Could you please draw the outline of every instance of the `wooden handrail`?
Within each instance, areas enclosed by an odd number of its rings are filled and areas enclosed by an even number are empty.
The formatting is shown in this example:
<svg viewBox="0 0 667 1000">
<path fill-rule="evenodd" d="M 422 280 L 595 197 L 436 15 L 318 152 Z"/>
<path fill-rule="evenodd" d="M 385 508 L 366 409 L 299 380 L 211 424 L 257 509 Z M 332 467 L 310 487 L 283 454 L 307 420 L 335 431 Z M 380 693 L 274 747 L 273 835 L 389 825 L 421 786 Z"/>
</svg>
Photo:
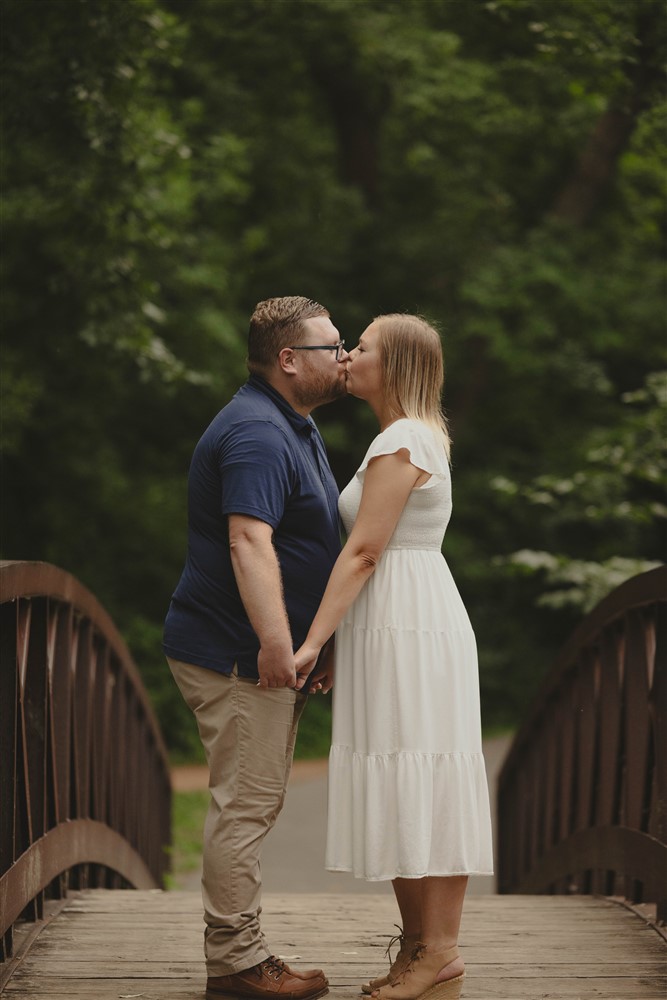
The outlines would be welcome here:
<svg viewBox="0 0 667 1000">
<path fill-rule="evenodd" d="M 627 581 L 605 598 L 584 620 L 560 653 L 521 729 L 516 735 L 500 775 L 498 787 L 498 880 L 500 892 L 596 893 L 622 896 L 632 901 L 656 903 L 659 920 L 667 919 L 667 567 L 661 567 Z"/>
<path fill-rule="evenodd" d="M 93 595 L 71 575 L 49 564 L 36 562 L 0 562 L 0 929 L 3 959 L 11 955 L 13 926 L 18 918 L 40 919 L 45 898 L 62 898 L 69 887 L 155 887 L 161 885 L 169 862 L 171 787 L 167 752 L 154 714 L 132 657 L 111 619 Z"/>
</svg>

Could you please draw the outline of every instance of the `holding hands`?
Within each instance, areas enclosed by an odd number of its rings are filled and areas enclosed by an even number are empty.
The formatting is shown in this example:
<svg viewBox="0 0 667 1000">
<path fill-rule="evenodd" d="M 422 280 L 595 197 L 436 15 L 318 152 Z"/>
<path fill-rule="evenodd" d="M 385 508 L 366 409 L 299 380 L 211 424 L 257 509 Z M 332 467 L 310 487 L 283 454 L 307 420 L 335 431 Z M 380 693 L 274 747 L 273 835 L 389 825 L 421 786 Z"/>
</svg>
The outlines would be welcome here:
<svg viewBox="0 0 667 1000">
<path fill-rule="evenodd" d="M 295 654 L 296 680 L 296 690 L 301 690 L 309 680 L 307 693 L 314 694 L 320 691 L 324 694 L 328 693 L 333 685 L 334 663 L 334 639 L 333 637 L 322 647 L 306 640 Z"/>
<path fill-rule="evenodd" d="M 259 677 L 258 687 L 271 688 L 294 687 L 297 680 L 294 663 L 294 656 L 290 645 L 275 648 L 262 646 L 259 651 L 257 664 Z"/>
<path fill-rule="evenodd" d="M 294 655 L 291 650 L 281 651 L 261 649 L 258 657 L 259 687 L 268 688 L 290 687 L 298 691 L 302 690 L 308 681 L 308 690 L 304 693 L 313 694 L 320 692 L 324 694 L 328 693 L 333 685 L 334 663 L 334 641 L 333 637 L 322 647 L 307 640 Z"/>
</svg>

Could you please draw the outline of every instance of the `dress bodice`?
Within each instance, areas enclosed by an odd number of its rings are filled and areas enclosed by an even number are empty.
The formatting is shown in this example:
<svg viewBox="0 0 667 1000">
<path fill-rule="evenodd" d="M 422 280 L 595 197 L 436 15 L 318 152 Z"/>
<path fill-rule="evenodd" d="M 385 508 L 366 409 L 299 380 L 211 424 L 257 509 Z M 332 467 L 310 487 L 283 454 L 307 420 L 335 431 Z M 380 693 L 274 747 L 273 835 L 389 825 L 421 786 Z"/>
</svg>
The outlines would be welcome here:
<svg viewBox="0 0 667 1000">
<path fill-rule="evenodd" d="M 359 469 L 340 495 L 339 510 L 347 533 L 349 534 L 356 518 L 361 500 L 366 469 L 373 458 L 405 449 L 409 451 L 412 464 L 430 474 L 430 480 L 412 490 L 395 530 L 386 549 L 440 549 L 452 510 L 450 471 L 443 446 L 428 426 L 416 420 L 402 419 L 392 424 L 373 440 Z"/>
</svg>

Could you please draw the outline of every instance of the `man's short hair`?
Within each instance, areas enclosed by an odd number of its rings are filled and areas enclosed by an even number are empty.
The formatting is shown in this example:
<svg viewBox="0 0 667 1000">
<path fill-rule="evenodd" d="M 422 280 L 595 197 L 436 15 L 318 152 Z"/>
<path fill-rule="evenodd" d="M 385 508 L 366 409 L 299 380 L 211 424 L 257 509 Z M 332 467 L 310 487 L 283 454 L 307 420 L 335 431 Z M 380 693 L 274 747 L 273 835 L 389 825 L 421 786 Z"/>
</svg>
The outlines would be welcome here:
<svg viewBox="0 0 667 1000">
<path fill-rule="evenodd" d="M 272 367 L 282 348 L 300 344 L 304 336 L 303 322 L 308 319 L 318 317 L 329 317 L 329 312 L 319 303 L 301 296 L 286 296 L 267 299 L 257 304 L 251 318 L 249 328 L 247 366 L 251 373 L 263 373 Z"/>
</svg>

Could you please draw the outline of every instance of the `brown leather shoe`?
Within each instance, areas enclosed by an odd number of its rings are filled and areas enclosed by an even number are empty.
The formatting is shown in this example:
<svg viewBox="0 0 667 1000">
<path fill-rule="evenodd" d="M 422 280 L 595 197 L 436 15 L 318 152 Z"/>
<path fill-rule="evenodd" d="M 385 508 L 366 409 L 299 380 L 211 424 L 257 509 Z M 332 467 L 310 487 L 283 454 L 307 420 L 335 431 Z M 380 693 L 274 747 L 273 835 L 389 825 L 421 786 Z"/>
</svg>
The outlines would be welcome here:
<svg viewBox="0 0 667 1000">
<path fill-rule="evenodd" d="M 285 961 L 276 956 L 270 956 L 271 960 L 279 964 L 291 975 L 297 978 L 305 980 L 313 980 L 319 978 L 321 978 L 328 982 L 322 969 L 297 970 L 289 967 Z"/>
<path fill-rule="evenodd" d="M 231 975 L 219 977 L 208 977 L 206 991 L 206 1000 L 314 1000 L 328 994 L 328 981 L 320 970 L 309 970 L 296 974 L 283 962 L 271 956 L 253 967 Z"/>
</svg>

